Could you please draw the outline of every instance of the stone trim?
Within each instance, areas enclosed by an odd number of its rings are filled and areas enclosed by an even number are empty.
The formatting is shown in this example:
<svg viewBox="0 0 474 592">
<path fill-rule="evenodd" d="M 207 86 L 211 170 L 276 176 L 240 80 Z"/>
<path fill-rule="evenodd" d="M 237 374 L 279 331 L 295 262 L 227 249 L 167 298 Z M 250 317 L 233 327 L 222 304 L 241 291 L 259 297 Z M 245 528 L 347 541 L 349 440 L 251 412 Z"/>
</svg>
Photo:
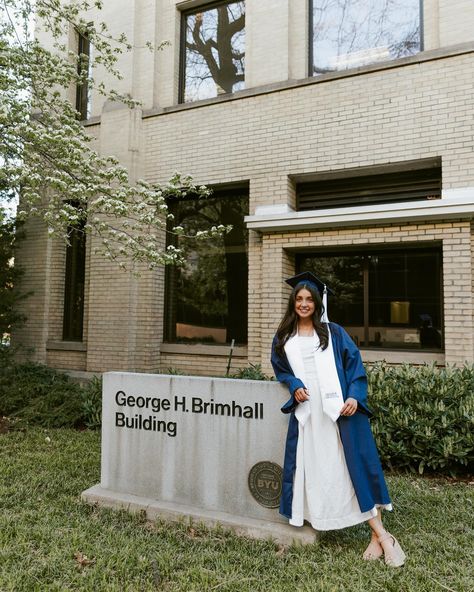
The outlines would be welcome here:
<svg viewBox="0 0 474 592">
<path fill-rule="evenodd" d="M 397 223 L 415 221 L 427 221 L 460 219 L 465 218 L 469 219 L 474 218 L 474 194 L 469 198 L 444 198 L 436 200 L 427 200 L 375 205 L 292 212 L 287 214 L 268 214 L 245 216 L 245 221 L 249 229 L 264 232 L 274 232 L 343 227 Z"/>
<path fill-rule="evenodd" d="M 46 343 L 46 350 L 77 351 L 87 351 L 87 344 L 83 342 L 63 341 L 53 341 L 51 340 Z"/>
<path fill-rule="evenodd" d="M 370 364 L 376 362 L 384 361 L 391 365 L 396 364 L 410 363 L 411 364 L 426 364 L 435 363 L 438 365 L 445 366 L 445 356 L 443 352 L 427 352 L 420 350 L 404 350 L 360 349 L 361 354 L 363 361 Z"/>
<path fill-rule="evenodd" d="M 230 345 L 216 345 L 194 344 L 162 343 L 160 347 L 160 353 L 181 354 L 188 356 L 189 355 L 199 355 L 203 356 L 208 355 L 224 357 L 228 357 L 230 353 Z M 232 358 L 247 358 L 247 347 L 243 346 L 237 346 L 233 348 Z"/>
</svg>

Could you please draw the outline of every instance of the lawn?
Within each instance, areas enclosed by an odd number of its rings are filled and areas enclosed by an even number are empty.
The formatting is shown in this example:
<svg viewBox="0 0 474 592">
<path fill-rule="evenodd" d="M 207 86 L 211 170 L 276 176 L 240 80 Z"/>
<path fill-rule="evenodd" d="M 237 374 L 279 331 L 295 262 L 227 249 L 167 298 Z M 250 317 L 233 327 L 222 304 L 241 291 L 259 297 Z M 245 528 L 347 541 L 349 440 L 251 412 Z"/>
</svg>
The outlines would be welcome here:
<svg viewBox="0 0 474 592">
<path fill-rule="evenodd" d="M 473 552 L 474 546 L 474 489 L 470 483 L 403 475 L 387 475 L 396 510 L 386 516 L 386 526 L 397 535 L 409 556 L 406 565 L 396 571 L 379 562 L 362 562 L 361 555 L 369 538 L 366 525 L 324 534 L 316 545 L 283 549 L 272 543 L 241 538 L 222 530 L 209 530 L 197 524 L 164 522 L 150 523 L 140 516 L 91 507 L 80 501 L 80 492 L 99 481 L 100 461 L 100 436 L 96 431 L 46 430 L 34 428 L 27 431 L 11 431 L 0 435 L 0 591 L 82 590 L 87 591 L 269 591 L 361 591 L 425 592 L 474 590 Z"/>
</svg>

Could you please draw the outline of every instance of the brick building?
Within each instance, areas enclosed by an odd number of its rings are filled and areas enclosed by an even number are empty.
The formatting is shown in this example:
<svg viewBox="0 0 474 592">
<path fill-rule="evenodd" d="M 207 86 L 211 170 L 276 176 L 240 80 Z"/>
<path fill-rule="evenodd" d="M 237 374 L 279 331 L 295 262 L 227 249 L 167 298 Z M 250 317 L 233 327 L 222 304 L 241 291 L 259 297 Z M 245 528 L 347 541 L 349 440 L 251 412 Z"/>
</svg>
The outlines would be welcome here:
<svg viewBox="0 0 474 592">
<path fill-rule="evenodd" d="M 347 328 L 368 361 L 461 363 L 474 360 L 474 4 L 467 0 L 428 0 L 374 1 L 320 2 L 316 0 L 251 0 L 232 2 L 156 0 L 106 0 L 101 16 L 115 33 L 125 32 L 135 48 L 119 62 L 124 78 L 113 86 L 141 101 L 142 108 L 131 110 L 93 95 L 81 104 L 87 128 L 102 154 L 115 154 L 135 178 L 164 183 L 176 170 L 193 175 L 195 180 L 216 190 L 208 204 L 169 204 L 183 224 L 194 228 L 217 220 L 234 224 L 228 238 L 200 247 L 187 246 L 189 263 L 184 269 L 144 271 L 138 279 L 93 253 L 94 238 L 67 248 L 50 239 L 41 223 L 31 220 L 19 258 L 26 271 L 23 288 L 34 293 L 23 305 L 29 321 L 13 338 L 33 348 L 35 359 L 57 368 L 80 371 L 179 369 L 197 374 L 224 374 L 231 340 L 236 340 L 232 368 L 258 362 L 269 372 L 269 347 L 289 294 L 282 278 L 308 268 L 330 282 L 336 294 L 330 305 L 330 317 Z M 145 49 L 145 41 L 171 43 L 156 55 Z M 75 49 L 81 41 L 72 30 L 67 41 Z"/>
</svg>

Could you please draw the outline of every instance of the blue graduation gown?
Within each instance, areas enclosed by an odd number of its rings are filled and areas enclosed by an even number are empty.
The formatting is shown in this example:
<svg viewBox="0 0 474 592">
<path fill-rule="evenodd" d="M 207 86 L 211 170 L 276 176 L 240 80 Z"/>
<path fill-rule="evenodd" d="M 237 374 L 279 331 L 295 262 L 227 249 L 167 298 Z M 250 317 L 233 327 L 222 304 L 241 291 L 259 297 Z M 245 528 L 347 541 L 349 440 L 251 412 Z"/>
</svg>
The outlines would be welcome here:
<svg viewBox="0 0 474 592">
<path fill-rule="evenodd" d="M 361 512 L 366 512 L 378 505 L 386 505 L 391 503 L 369 421 L 372 413 L 367 403 L 367 379 L 358 348 L 344 329 L 335 323 L 329 323 L 336 365 L 344 400 L 351 397 L 358 401 L 358 411 L 351 417 L 340 416 L 337 421 L 348 469 Z M 286 354 L 278 355 L 275 349 L 276 335 L 272 345 L 271 363 L 278 381 L 287 385 L 291 395 L 289 400 L 282 406 L 281 411 L 290 415 L 285 451 L 282 490 L 279 513 L 291 519 L 293 492 L 293 484 L 296 465 L 296 454 L 298 439 L 298 422 L 293 412 L 298 404 L 294 396 L 295 390 L 305 386 L 301 380 L 295 376 L 288 361 Z"/>
</svg>

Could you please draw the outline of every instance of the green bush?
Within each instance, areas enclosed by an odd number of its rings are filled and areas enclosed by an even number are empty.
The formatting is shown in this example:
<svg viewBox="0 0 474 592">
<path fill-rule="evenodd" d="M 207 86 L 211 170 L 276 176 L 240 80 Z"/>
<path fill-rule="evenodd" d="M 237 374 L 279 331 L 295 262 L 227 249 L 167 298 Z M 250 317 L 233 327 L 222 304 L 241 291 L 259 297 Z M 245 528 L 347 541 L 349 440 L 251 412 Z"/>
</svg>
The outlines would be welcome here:
<svg viewBox="0 0 474 592">
<path fill-rule="evenodd" d="M 394 368 L 381 362 L 367 367 L 369 387 L 369 403 L 374 412 L 372 428 L 383 463 L 389 467 L 408 468 L 422 473 L 426 470 L 451 473 L 474 469 L 474 366 L 437 368 L 433 365 L 417 366 L 403 365 Z M 0 347 L 0 415 L 17 418 L 15 425 L 30 424 L 48 427 L 77 427 L 100 428 L 102 405 L 102 379 L 97 377 L 82 387 L 65 374 L 39 364 L 30 363 L 14 364 L 9 348 Z M 238 370 L 232 378 L 260 380 L 269 380 L 257 363 Z"/>
<path fill-rule="evenodd" d="M 82 417 L 83 413 L 80 396 L 81 387 L 75 383 L 66 375 L 42 365 L 30 362 L 19 364 L 12 363 L 10 359 L 0 369 L 0 415 L 18 418 L 17 426 L 24 423 L 39 425 L 45 427 L 77 427 L 83 423 Z"/>
<path fill-rule="evenodd" d="M 474 365 L 466 365 L 460 368 L 449 367 L 441 368 L 431 365 L 417 367 L 406 364 L 393 368 L 384 363 L 378 363 L 368 368 L 369 392 L 369 403 L 375 414 L 372 427 L 382 461 L 390 467 L 415 469 L 421 474 L 426 469 L 445 472 L 454 472 L 473 468 L 474 456 Z"/>
<path fill-rule="evenodd" d="M 102 407 L 102 378 L 95 376 L 82 389 L 81 397 L 82 403 L 82 418 L 85 426 L 91 429 L 98 429 L 101 427 Z"/>
<path fill-rule="evenodd" d="M 255 380 L 270 380 L 271 378 L 265 374 L 263 372 L 260 364 L 252 364 L 250 363 L 248 367 L 238 369 L 238 371 L 230 376 L 230 378 L 240 379 Z"/>
</svg>

